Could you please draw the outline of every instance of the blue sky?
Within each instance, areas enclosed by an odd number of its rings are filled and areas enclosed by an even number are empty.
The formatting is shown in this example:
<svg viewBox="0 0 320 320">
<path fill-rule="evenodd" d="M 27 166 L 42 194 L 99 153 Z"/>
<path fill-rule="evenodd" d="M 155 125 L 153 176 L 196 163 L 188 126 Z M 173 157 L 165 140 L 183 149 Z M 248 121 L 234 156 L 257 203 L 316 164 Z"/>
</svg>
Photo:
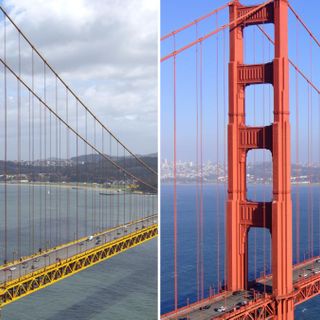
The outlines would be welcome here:
<svg viewBox="0 0 320 320">
<path fill-rule="evenodd" d="M 225 119 L 227 107 L 227 78 L 223 78 L 225 61 L 228 60 L 228 30 L 205 41 L 202 46 L 203 54 L 203 92 L 204 160 L 218 161 L 223 162 L 224 154 Z M 292 143 L 292 162 L 296 162 L 296 141 L 298 141 L 298 162 L 320 162 L 319 144 L 320 128 L 320 101 L 318 95 L 310 90 L 309 94 L 304 81 L 298 76 L 298 99 L 296 95 L 296 75 L 293 69 L 290 69 L 290 96 Z M 177 135 L 178 145 L 178 159 L 185 160 L 194 160 L 195 154 L 195 108 L 196 104 L 195 83 L 195 74 L 196 48 L 194 47 L 177 57 L 177 99 L 178 131 Z M 226 1 L 190 0 L 161 0 L 161 32 L 162 36 L 223 5 Z M 312 43 L 306 33 L 296 22 L 291 13 L 289 19 L 289 56 L 319 87 L 320 51 L 319 47 Z M 161 64 L 161 144 L 162 158 L 172 159 L 172 112 L 173 108 L 172 81 L 173 61 L 167 61 Z M 248 125 L 262 125 L 272 122 L 272 111 L 273 103 L 272 88 L 268 86 L 249 86 L 246 91 L 246 106 L 247 116 L 246 120 Z M 261 63 L 273 59 L 273 46 L 270 46 L 256 27 L 246 28 L 245 34 L 246 40 L 245 59 L 247 63 Z M 291 4 L 318 38 L 320 38 L 320 33 L 318 13 L 320 8 L 320 3 L 316 0 L 305 2 L 291 0 Z M 197 34 L 194 27 L 176 36 L 176 44 L 177 48 L 194 40 Z M 198 23 L 198 35 L 206 34 L 216 27 L 216 17 L 212 17 L 204 23 Z M 173 49 L 173 40 L 167 40 L 161 43 L 161 57 Z M 228 9 L 218 15 L 218 25 L 225 24 L 228 20 Z M 298 101 L 299 122 L 298 126 L 298 140 L 296 134 L 296 101 Z M 265 27 L 269 34 L 273 35 L 273 28 L 271 24 Z M 243 1 L 242 4 L 249 5 L 261 3 L 256 1 Z M 217 117 L 219 129 L 217 138 Z M 308 154 L 308 142 L 311 147 Z M 252 47 L 255 42 L 255 53 Z M 218 45 L 218 61 L 216 55 Z M 308 123 L 310 131 L 308 136 Z M 264 158 L 259 154 L 260 160 Z M 266 154 L 266 159 L 271 158 Z M 219 77 L 217 81 L 217 72 Z"/>
</svg>

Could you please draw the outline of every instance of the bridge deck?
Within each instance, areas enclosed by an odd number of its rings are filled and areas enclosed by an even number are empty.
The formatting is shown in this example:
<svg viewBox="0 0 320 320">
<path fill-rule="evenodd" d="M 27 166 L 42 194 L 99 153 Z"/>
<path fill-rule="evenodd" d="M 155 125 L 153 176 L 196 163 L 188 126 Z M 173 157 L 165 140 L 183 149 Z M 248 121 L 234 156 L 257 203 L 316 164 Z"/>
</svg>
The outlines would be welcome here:
<svg viewBox="0 0 320 320">
<path fill-rule="evenodd" d="M 107 259 L 117 254 L 142 243 L 156 236 L 158 232 L 157 225 L 157 214 L 152 216 L 110 229 L 100 233 L 54 248 L 9 264 L 4 266 L 0 266 L 0 305 L 3 306 L 26 295 L 36 291 L 64 278 L 72 275 L 97 263 Z"/>
<path fill-rule="evenodd" d="M 236 311 L 241 311 L 241 309 L 247 309 L 250 304 L 257 303 L 263 303 L 266 301 L 270 302 L 271 292 L 272 276 L 267 276 L 266 278 L 258 279 L 256 283 L 253 287 L 254 290 L 239 292 L 235 294 L 228 292 L 224 292 L 182 308 L 175 312 L 168 313 L 162 316 L 161 319 L 166 320 L 207 320 L 222 317 L 228 318 L 227 315 Z M 296 287 L 312 278 L 313 281 L 320 280 L 320 261 L 318 256 L 303 263 L 294 266 L 293 275 L 294 286 Z M 223 306 L 226 311 L 218 311 L 218 308 Z M 266 295 L 264 292 L 264 288 L 266 288 Z"/>
</svg>

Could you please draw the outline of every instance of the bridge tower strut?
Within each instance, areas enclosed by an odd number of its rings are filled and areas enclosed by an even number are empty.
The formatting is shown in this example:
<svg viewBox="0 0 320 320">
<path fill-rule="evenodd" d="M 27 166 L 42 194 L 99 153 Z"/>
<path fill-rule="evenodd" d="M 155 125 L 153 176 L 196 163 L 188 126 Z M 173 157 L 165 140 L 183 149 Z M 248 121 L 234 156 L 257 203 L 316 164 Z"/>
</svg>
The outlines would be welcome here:
<svg viewBox="0 0 320 320">
<path fill-rule="evenodd" d="M 293 302 L 291 296 L 293 288 L 292 279 L 292 208 L 290 178 L 290 132 L 289 109 L 288 33 L 288 0 L 273 0 L 239 23 L 230 26 L 229 96 L 228 151 L 228 193 L 226 219 L 227 285 L 229 291 L 248 289 L 248 233 L 251 227 L 266 228 L 270 231 L 272 240 L 272 288 L 277 307 L 277 319 L 294 319 Z M 272 202 L 255 202 L 247 200 L 246 185 L 246 159 L 248 151 L 254 149 L 267 149 L 271 151 L 273 163 L 273 197 Z M 275 45 L 274 60 L 268 63 L 251 65 L 244 64 L 243 57 L 243 50 L 244 28 L 248 26 L 273 22 Z M 245 86 L 265 83 L 273 84 L 274 96 L 274 121 L 270 126 L 258 127 L 252 127 L 246 126 L 245 117 Z M 248 13 L 254 6 L 243 6 L 237 1 L 233 1 L 229 8 L 229 16 L 230 22 Z"/>
</svg>

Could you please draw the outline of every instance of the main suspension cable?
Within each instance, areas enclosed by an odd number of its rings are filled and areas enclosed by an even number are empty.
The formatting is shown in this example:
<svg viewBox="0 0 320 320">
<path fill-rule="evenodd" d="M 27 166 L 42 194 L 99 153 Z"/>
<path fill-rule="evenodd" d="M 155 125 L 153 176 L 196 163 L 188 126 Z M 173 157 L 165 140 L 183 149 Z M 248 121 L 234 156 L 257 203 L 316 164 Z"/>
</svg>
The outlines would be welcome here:
<svg viewBox="0 0 320 320">
<path fill-rule="evenodd" d="M 25 88 L 31 92 L 34 97 L 36 97 L 39 102 L 40 103 L 44 106 L 62 123 L 71 131 L 89 146 L 96 152 L 99 154 L 108 161 L 115 167 L 123 172 L 125 172 L 131 177 L 137 181 L 150 188 L 151 189 L 156 191 L 158 189 L 154 186 L 150 184 L 135 176 L 135 175 L 121 167 L 120 165 L 113 160 L 112 160 L 110 156 L 101 153 L 93 144 L 88 141 L 82 136 L 73 128 L 46 103 L 43 100 L 40 96 L 35 93 L 29 85 L 27 85 L 25 81 L 21 79 L 5 61 L 1 58 L 0 57 L 0 62 L 4 65 L 6 70 L 9 70 L 11 74 L 23 84 Z"/>
<path fill-rule="evenodd" d="M 128 152 L 133 157 L 145 168 L 150 172 L 156 175 L 159 173 L 151 167 L 144 161 L 135 154 L 116 137 L 98 118 L 84 103 L 76 94 L 59 75 L 36 48 L 28 38 L 17 25 L 10 17 L 4 9 L 0 5 L 0 10 L 5 15 L 4 21 L 5 25 L 6 17 L 18 32 L 30 46 L 33 54 L 36 53 L 39 57 L 54 75 L 63 85 L 66 89 L 80 104 L 92 117 L 95 121 L 107 131 L 119 144 L 125 148 Z"/>
<path fill-rule="evenodd" d="M 296 17 L 297 19 L 308 33 L 317 45 L 320 47 L 320 42 L 315 36 L 313 32 L 307 26 L 302 19 L 298 14 L 293 8 L 289 2 L 288 1 L 288 6 L 289 8 Z"/>
<path fill-rule="evenodd" d="M 216 29 L 207 34 L 192 42 L 184 46 L 177 50 L 175 50 L 169 54 L 163 57 L 160 61 L 163 62 L 175 56 L 199 43 L 204 41 L 223 30 L 229 27 L 236 27 L 237 25 L 242 23 L 243 21 L 254 13 L 258 11 L 265 6 L 273 1 L 274 0 L 268 0 L 262 4 L 252 9 L 242 16 L 237 18 L 234 20 Z"/>
<path fill-rule="evenodd" d="M 224 5 L 216 9 L 209 13 L 198 18 L 184 26 L 176 30 L 171 32 L 160 38 L 160 41 L 163 41 L 193 26 L 217 13 L 222 10 L 226 8 L 230 5 L 230 2 L 229 2 Z"/>
</svg>

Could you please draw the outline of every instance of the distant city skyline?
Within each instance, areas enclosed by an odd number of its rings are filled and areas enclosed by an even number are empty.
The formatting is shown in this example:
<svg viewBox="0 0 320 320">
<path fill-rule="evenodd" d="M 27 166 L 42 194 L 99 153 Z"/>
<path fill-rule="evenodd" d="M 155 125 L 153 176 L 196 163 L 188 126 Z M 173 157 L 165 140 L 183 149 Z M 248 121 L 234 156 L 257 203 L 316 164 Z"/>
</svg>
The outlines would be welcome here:
<svg viewBox="0 0 320 320">
<path fill-rule="evenodd" d="M 226 183 L 228 179 L 227 165 L 223 163 L 218 163 L 207 160 L 202 165 L 193 161 L 186 161 L 178 160 L 176 164 L 177 174 L 177 181 L 187 183 L 192 183 L 196 182 L 198 178 L 202 177 L 204 183 Z M 308 183 L 313 182 L 320 183 L 320 163 L 311 164 L 292 164 L 291 173 L 291 183 Z M 247 183 L 272 183 L 272 163 L 269 161 L 262 162 L 256 161 L 258 162 L 247 162 Z M 173 180 L 173 162 L 166 159 L 161 159 L 161 180 L 169 182 Z"/>
</svg>

